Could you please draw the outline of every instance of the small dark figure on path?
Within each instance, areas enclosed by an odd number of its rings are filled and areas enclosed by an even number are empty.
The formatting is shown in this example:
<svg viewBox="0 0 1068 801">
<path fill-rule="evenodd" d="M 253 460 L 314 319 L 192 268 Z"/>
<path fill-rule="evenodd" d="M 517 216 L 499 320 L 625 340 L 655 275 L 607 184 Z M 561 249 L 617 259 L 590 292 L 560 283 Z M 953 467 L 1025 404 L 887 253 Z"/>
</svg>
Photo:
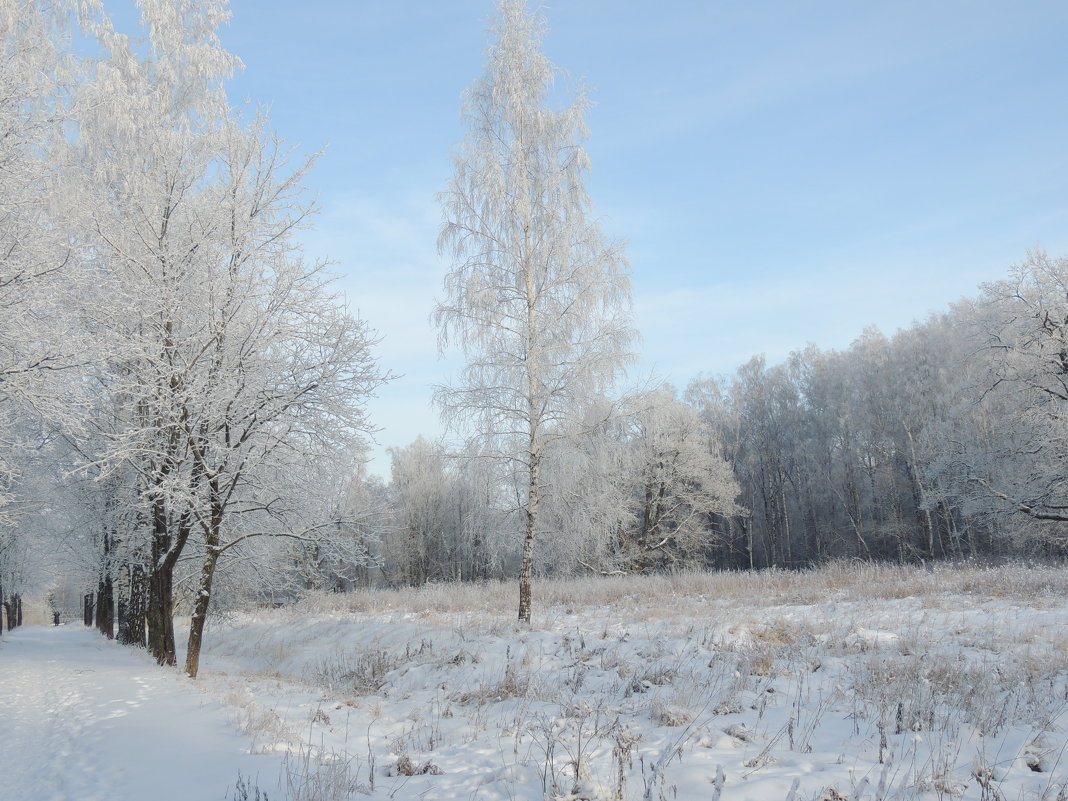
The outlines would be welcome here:
<svg viewBox="0 0 1068 801">
<path fill-rule="evenodd" d="M 54 626 L 60 626 L 60 612 L 54 610 L 53 614 L 53 618 Z"/>
</svg>

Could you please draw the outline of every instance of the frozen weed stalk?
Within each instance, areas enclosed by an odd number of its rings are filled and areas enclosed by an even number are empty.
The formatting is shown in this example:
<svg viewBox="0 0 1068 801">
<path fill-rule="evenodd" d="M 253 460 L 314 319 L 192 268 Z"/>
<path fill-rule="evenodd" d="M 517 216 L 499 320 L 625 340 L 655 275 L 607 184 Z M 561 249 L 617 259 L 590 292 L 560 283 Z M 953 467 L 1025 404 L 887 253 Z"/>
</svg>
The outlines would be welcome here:
<svg viewBox="0 0 1068 801">
<path fill-rule="evenodd" d="M 246 780 L 239 772 L 233 789 L 233 793 L 228 797 L 233 801 L 270 801 L 268 794 L 264 791 L 262 791 L 256 781 Z"/>
<path fill-rule="evenodd" d="M 367 794 L 373 791 L 373 782 L 368 785 L 360 781 L 362 766 L 361 760 L 350 754 L 308 746 L 302 743 L 295 752 L 287 752 L 284 773 L 289 801 L 349 801 L 357 794 Z"/>
</svg>

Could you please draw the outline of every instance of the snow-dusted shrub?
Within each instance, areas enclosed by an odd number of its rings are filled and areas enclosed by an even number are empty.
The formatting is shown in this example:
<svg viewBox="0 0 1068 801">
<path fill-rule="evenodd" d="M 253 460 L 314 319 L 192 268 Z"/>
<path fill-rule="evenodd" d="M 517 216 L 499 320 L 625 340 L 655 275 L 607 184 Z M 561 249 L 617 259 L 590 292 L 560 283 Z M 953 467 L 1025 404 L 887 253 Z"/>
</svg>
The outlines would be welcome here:
<svg viewBox="0 0 1068 801">
<path fill-rule="evenodd" d="M 406 754 L 402 754 L 395 763 L 387 768 L 387 776 L 406 776 L 408 777 L 420 775 L 440 775 L 444 772 L 439 767 L 428 760 L 417 764 Z"/>
<path fill-rule="evenodd" d="M 411 655 L 399 654 L 380 649 L 342 651 L 322 660 L 313 671 L 312 678 L 315 682 L 324 686 L 335 692 L 346 692 L 362 695 L 375 693 L 385 685 L 387 675 L 405 663 Z"/>
<path fill-rule="evenodd" d="M 650 707 L 650 718 L 657 726 L 674 727 L 687 725 L 694 720 L 695 714 L 693 710 L 679 703 L 670 701 L 657 696 L 653 701 Z"/>
<path fill-rule="evenodd" d="M 538 683 L 535 676 L 531 671 L 519 668 L 508 662 L 503 675 L 499 679 L 487 681 L 480 680 L 475 687 L 461 691 L 454 696 L 456 701 L 464 705 L 473 704 L 480 706 L 505 701 L 510 699 L 538 697 L 543 694 L 552 695 L 551 689 Z"/>
</svg>

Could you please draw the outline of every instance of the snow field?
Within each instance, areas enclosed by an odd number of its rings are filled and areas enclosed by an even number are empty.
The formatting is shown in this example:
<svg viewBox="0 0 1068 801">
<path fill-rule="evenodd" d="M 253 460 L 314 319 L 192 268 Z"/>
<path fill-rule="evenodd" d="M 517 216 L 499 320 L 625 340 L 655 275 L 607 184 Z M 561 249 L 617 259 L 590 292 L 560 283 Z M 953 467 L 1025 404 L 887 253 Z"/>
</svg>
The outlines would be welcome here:
<svg viewBox="0 0 1068 801">
<path fill-rule="evenodd" d="M 288 787 L 292 798 L 578 799 L 896 799 L 900 798 L 1063 799 L 1068 791 L 1068 760 L 1063 758 L 1068 690 L 1068 604 L 1064 571 L 1026 568 L 921 570 L 838 566 L 812 572 L 544 583 L 532 630 L 512 624 L 511 586 L 433 587 L 407 594 L 383 591 L 314 598 L 295 608 L 232 615 L 209 631 L 201 678 L 226 699 L 257 750 L 292 752 L 288 781 L 321 782 L 314 792 Z"/>
</svg>

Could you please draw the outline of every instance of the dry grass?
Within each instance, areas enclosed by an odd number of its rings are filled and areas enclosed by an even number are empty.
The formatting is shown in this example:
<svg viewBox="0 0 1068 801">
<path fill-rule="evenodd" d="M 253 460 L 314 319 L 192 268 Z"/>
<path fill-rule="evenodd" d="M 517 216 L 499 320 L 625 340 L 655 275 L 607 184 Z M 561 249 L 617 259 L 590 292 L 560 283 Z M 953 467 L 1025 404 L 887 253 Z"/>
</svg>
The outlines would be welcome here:
<svg viewBox="0 0 1068 801">
<path fill-rule="evenodd" d="M 311 681 L 334 692 L 353 693 L 359 695 L 368 695 L 376 692 L 385 684 L 387 674 L 405 664 L 407 660 L 405 654 L 397 654 L 381 649 L 368 649 L 337 653 L 319 663 L 312 672 Z"/>
<path fill-rule="evenodd" d="M 250 739 L 250 750 L 254 753 L 264 753 L 272 751 L 280 744 L 292 744 L 300 742 L 300 737 L 281 717 L 274 709 L 262 706 L 239 692 L 233 692 L 224 698 L 234 726 Z"/>
<path fill-rule="evenodd" d="M 592 608 L 613 607 L 629 615 L 638 610 L 642 619 L 652 620 L 677 614 L 678 599 L 686 599 L 693 613 L 722 602 L 743 603 L 752 608 L 814 604 L 829 600 L 854 601 L 918 597 L 935 606 L 938 596 L 957 595 L 1033 602 L 1068 595 L 1068 570 L 1059 567 L 1022 565 L 990 566 L 955 565 L 915 566 L 837 562 L 800 572 L 775 569 L 756 572 L 687 572 L 669 575 L 545 579 L 535 583 L 535 610 L 556 616 L 577 614 Z M 429 584 L 421 587 L 361 589 L 348 594 L 315 594 L 291 608 L 294 615 L 333 613 L 374 614 L 393 612 L 415 614 L 483 613 L 497 615 L 516 606 L 516 590 L 513 581 L 470 584 Z"/>
</svg>

